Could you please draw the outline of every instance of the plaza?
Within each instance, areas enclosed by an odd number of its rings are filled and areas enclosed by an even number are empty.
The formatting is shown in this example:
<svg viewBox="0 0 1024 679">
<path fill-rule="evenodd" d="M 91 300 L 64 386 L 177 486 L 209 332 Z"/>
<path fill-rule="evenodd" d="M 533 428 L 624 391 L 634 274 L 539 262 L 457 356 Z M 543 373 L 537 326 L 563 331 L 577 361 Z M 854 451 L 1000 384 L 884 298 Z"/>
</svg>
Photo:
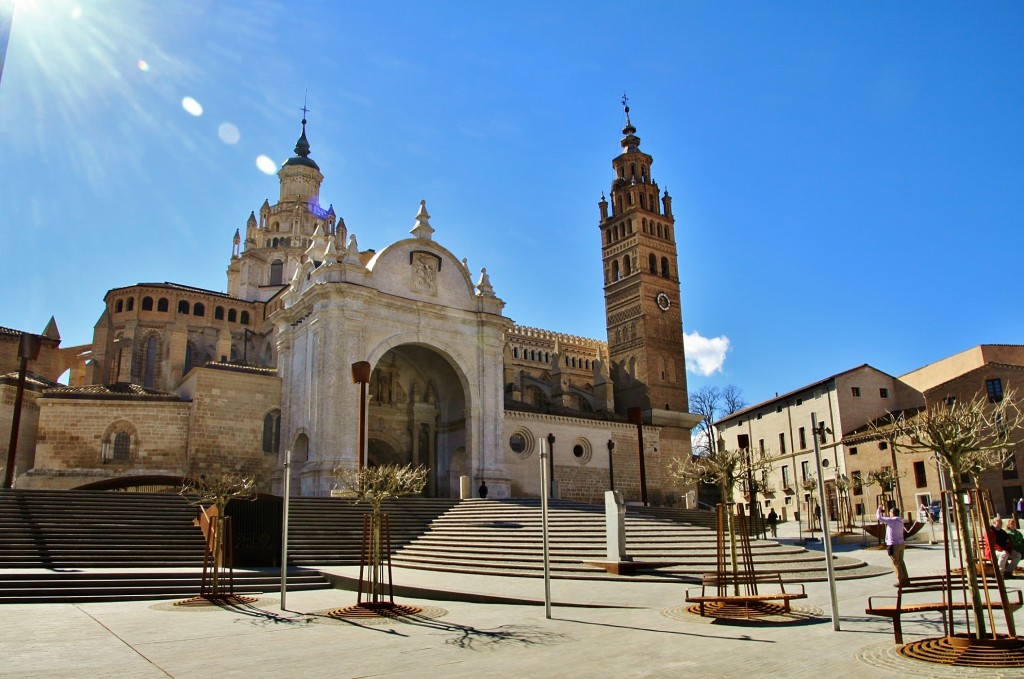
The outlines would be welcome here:
<svg viewBox="0 0 1024 679">
<path fill-rule="evenodd" d="M 328 611 L 355 603 L 355 592 L 335 589 L 287 593 L 285 610 L 280 609 L 280 592 L 268 592 L 248 607 L 177 608 L 172 601 L 81 604 L 7 605 L 0 609 L 0 618 L 9 632 L 0 643 L 6 677 L 159 677 L 238 676 L 261 677 L 679 677 L 745 677 L 751 674 L 778 677 L 1020 677 L 1021 669 L 954 668 L 906 659 L 897 654 L 890 620 L 864 615 L 868 596 L 895 592 L 892 573 L 837 583 L 839 632 L 833 629 L 828 582 L 806 582 L 807 599 L 797 602 L 793 622 L 717 623 L 686 612 L 683 601 L 689 582 L 631 582 L 627 576 L 615 581 L 553 580 L 551 618 L 545 617 L 543 580 L 536 578 L 496 577 L 395 569 L 396 601 L 423 607 L 423 614 L 399 620 L 347 621 L 325 616 Z M 943 570 L 943 545 L 929 543 L 929 530 L 919 533 L 906 554 L 911 575 L 937 574 Z M 846 539 L 834 549 L 884 569 L 889 565 L 885 550 L 871 549 L 873 540 Z M 939 615 L 905 616 L 906 641 L 943 634 Z M 324 568 L 325 573 L 349 580 L 358 576 L 356 567 Z M 780 525 L 780 543 L 792 542 L 798 537 L 795 523 Z M 807 548 L 821 550 L 821 542 L 811 542 Z M 1024 616 L 1017 610 L 1016 624 L 1024 624 Z"/>
</svg>

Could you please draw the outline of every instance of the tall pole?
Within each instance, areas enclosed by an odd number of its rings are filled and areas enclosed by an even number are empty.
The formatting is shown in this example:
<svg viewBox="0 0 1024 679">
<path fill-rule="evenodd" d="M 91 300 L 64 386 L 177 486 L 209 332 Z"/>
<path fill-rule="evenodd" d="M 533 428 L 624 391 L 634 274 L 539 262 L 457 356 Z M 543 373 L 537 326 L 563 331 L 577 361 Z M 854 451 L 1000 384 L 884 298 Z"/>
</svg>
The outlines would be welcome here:
<svg viewBox="0 0 1024 679">
<path fill-rule="evenodd" d="M 366 361 L 360 361 L 352 364 L 351 366 L 353 382 L 360 384 L 360 393 L 358 435 L 357 467 L 357 471 L 361 472 L 364 464 L 365 450 L 366 414 L 366 403 L 367 385 L 370 379 L 372 366 Z"/>
<path fill-rule="evenodd" d="M 831 537 L 827 511 L 821 511 L 821 518 L 822 539 L 824 545 L 828 580 L 829 584 L 833 626 L 834 631 L 840 631 L 839 616 L 832 551 Z M 817 476 L 817 481 L 819 501 L 819 506 L 823 506 L 825 497 L 823 473 L 819 443 L 818 425 L 815 413 L 811 413 L 811 418 Z"/>
<path fill-rule="evenodd" d="M 284 467 L 283 494 L 283 507 L 281 548 L 281 557 L 280 608 L 282 611 L 286 610 L 287 576 L 288 532 L 289 502 L 290 496 L 291 474 L 291 456 L 292 452 L 289 448 L 286 452 L 286 459 Z"/>
<path fill-rule="evenodd" d="M 548 454 L 549 476 L 548 484 L 549 486 L 548 497 L 553 499 L 555 496 L 555 475 L 553 455 L 553 445 L 556 439 L 552 433 L 549 433 L 547 437 L 548 447 Z"/>
<path fill-rule="evenodd" d="M 28 362 L 37 358 L 41 347 L 41 337 L 30 333 L 22 333 L 20 338 L 18 355 L 20 362 L 9 444 L 3 488 L 12 488 L 14 479 L 19 430 Z"/>
<path fill-rule="evenodd" d="M 610 490 L 614 491 L 614 480 L 613 453 L 615 445 L 613 440 L 609 439 L 607 443 L 608 454 L 609 484 Z"/>
<path fill-rule="evenodd" d="M 648 505 L 643 436 L 643 420 L 642 409 L 638 407 L 628 408 L 627 414 L 629 422 L 637 425 L 639 469 L 641 492 L 641 501 L 644 507 Z"/>
<path fill-rule="evenodd" d="M 542 520 L 542 550 L 545 605 L 546 619 L 551 619 L 550 570 L 548 535 L 548 500 L 549 488 L 547 476 L 548 472 L 547 459 L 550 453 L 546 447 L 547 439 L 541 437 L 538 441 L 540 449 L 541 498 Z"/>
</svg>

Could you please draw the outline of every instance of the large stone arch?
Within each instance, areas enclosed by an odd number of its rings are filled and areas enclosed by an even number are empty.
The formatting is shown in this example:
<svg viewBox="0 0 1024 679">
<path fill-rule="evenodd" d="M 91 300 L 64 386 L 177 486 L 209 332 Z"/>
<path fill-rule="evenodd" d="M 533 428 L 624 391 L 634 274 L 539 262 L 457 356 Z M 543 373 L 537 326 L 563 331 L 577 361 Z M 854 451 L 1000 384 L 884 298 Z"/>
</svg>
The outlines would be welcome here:
<svg viewBox="0 0 1024 679">
<path fill-rule="evenodd" d="M 372 370 L 368 394 L 368 449 L 376 452 L 381 461 L 427 466 L 430 470 L 426 492 L 429 496 L 445 497 L 453 494 L 450 475 L 456 451 L 471 449 L 473 438 L 473 408 L 475 387 L 454 353 L 413 335 L 391 337 L 374 348 L 370 355 Z"/>
</svg>

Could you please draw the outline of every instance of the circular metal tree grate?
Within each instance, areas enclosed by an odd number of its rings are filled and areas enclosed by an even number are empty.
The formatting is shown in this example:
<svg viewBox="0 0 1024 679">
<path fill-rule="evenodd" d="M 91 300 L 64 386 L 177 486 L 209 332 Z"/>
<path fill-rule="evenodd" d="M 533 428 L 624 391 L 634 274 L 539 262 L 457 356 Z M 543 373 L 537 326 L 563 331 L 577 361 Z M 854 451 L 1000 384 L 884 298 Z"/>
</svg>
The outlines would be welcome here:
<svg viewBox="0 0 1024 679">
<path fill-rule="evenodd" d="M 328 617 L 352 620 L 361 620 L 381 618 L 394 619 L 421 615 L 425 609 L 417 606 L 404 605 L 391 602 L 381 602 L 373 603 L 365 602 L 345 607 L 331 610 L 326 613 Z"/>
<path fill-rule="evenodd" d="M 193 597 L 182 601 L 175 602 L 173 606 L 186 607 L 197 607 L 214 606 L 221 607 L 253 604 L 259 600 L 255 597 L 237 595 L 209 595 Z"/>
<path fill-rule="evenodd" d="M 789 614 L 783 605 L 770 602 L 747 601 L 749 602 L 713 602 L 705 604 L 703 617 L 734 619 L 745 619 L 776 618 Z M 687 607 L 688 612 L 695 615 L 701 615 L 700 604 Z"/>
<path fill-rule="evenodd" d="M 961 634 L 950 637 L 942 637 L 925 639 L 906 644 L 898 648 L 898 653 L 904 657 L 931 663 L 956 666 L 1001 668 L 1024 667 L 1024 638 L 1001 635 L 993 639 L 974 639 Z"/>
</svg>

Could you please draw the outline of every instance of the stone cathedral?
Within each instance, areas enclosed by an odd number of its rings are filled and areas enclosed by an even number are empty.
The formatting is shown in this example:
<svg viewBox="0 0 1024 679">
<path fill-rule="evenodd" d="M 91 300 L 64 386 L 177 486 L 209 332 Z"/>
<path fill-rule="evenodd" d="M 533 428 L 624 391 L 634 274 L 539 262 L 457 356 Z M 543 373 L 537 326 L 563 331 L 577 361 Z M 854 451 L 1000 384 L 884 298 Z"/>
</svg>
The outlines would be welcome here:
<svg viewBox="0 0 1024 679">
<path fill-rule="evenodd" d="M 463 475 L 475 489 L 485 481 L 492 497 L 537 497 L 540 493 L 539 438 L 551 441 L 555 495 L 594 503 L 612 483 L 632 501 L 641 500 L 641 476 L 651 504 L 686 503 L 686 494 L 666 476 L 671 459 L 690 455 L 690 430 L 699 419 L 688 412 L 676 236 L 671 197 L 652 178 L 653 157 L 644 152 L 625 106 L 625 123 L 609 192 L 598 206 L 608 340 L 590 339 L 517 324 L 503 314 L 503 303 L 484 269 L 474 271 L 444 244 L 421 200 L 407 238 L 376 249 L 361 249 L 354 229 L 320 199 L 324 175 L 312 157 L 304 120 L 294 154 L 279 170 L 279 194 L 273 205 L 268 199 L 235 231 L 225 294 L 174 283 L 140 283 L 108 291 L 91 346 L 60 348 L 56 324 L 51 325 L 27 395 L 16 469 L 18 487 L 73 488 L 147 487 L 197 473 L 258 467 L 265 490 L 280 493 L 285 454 L 290 451 L 293 493 L 326 496 L 334 486 L 333 469 L 357 463 L 361 389 L 366 390 L 364 429 L 368 464 L 421 464 L 429 468 L 428 496 L 458 496 Z M 16 331 L 0 332 L 0 372 L 9 372 L 16 361 Z M 10 422 L 11 374 L 0 379 L 0 421 Z M 367 386 L 353 383 L 352 365 L 363 360 L 373 366 Z M 72 370 L 68 387 L 53 382 L 67 366 Z"/>
</svg>

